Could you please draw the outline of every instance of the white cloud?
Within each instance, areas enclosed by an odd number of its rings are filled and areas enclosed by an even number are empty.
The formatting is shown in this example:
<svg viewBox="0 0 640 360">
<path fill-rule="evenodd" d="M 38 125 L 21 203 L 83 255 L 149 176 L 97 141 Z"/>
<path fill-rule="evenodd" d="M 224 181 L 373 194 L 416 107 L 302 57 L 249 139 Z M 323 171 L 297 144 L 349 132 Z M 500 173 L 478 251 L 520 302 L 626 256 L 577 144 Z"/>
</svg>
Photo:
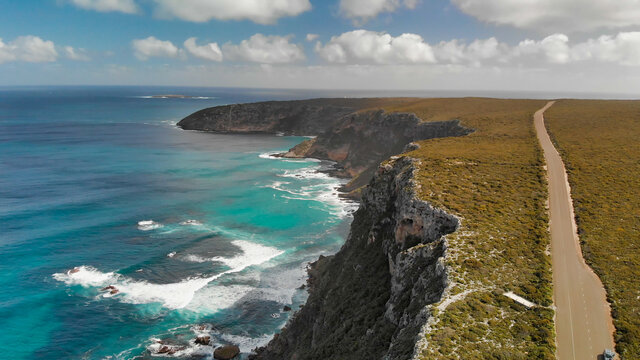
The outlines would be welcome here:
<svg viewBox="0 0 640 360">
<path fill-rule="evenodd" d="M 13 61 L 17 60 L 12 50 L 9 46 L 9 45 L 4 43 L 0 37 L 0 64 L 7 62 Z"/>
<path fill-rule="evenodd" d="M 589 39 L 583 42 L 571 44 L 569 37 L 564 34 L 553 34 L 539 41 L 527 39 L 521 42 L 511 50 L 511 57 L 516 61 L 523 61 L 530 62 L 541 54 L 548 64 L 572 64 L 585 62 L 614 64 L 626 66 L 640 66 L 640 32 L 622 32 L 614 36 L 604 35 L 594 39 Z"/>
<path fill-rule="evenodd" d="M 249 20 L 261 24 L 274 24 L 280 17 L 296 16 L 304 12 L 309 11 L 312 7 L 309 0 L 155 0 L 158 6 L 157 13 L 163 17 L 177 18 L 183 20 L 195 22 L 206 22 L 212 19 L 223 20 Z"/>
<path fill-rule="evenodd" d="M 628 66 L 640 66 L 640 32 L 623 32 L 614 37 L 605 35 L 595 39 L 590 39 L 573 47 L 571 55 L 574 60 L 588 60 L 593 59 L 604 62 L 613 62 Z"/>
<path fill-rule="evenodd" d="M 405 7 L 411 9 L 415 8 L 419 0 L 340 0 L 339 7 L 341 15 L 348 18 L 354 19 L 360 22 L 366 21 L 371 18 L 375 17 L 379 14 L 385 12 L 394 12 L 400 7 Z"/>
<path fill-rule="evenodd" d="M 601 28 L 614 28 L 640 25 L 640 2 L 636 0 L 451 0 L 454 4 L 464 12 L 482 21 L 504 25 L 509 25 L 520 28 L 537 30 L 539 32 L 557 32 L 589 31 Z"/>
<path fill-rule="evenodd" d="M 403 64 L 432 63 L 436 62 L 433 50 L 418 34 L 403 34 L 394 38 L 387 33 L 381 33 L 365 30 L 354 30 L 331 38 L 327 44 L 317 43 L 315 49 L 322 58 L 331 63 L 353 63 L 376 64 Z"/>
<path fill-rule="evenodd" d="M 484 62 L 489 60 L 492 61 L 504 62 L 509 52 L 508 44 L 500 43 L 496 38 L 492 37 L 487 39 L 477 39 L 469 44 L 457 39 L 441 42 L 433 48 L 438 62 L 452 64 L 463 64 L 468 63 L 478 67 Z"/>
<path fill-rule="evenodd" d="M 224 44 L 222 49 L 225 57 L 232 60 L 258 63 L 265 64 L 275 64 L 290 63 L 306 59 L 303 50 L 301 46 L 289 42 L 291 36 L 284 37 L 278 36 L 266 36 L 258 33 L 236 45 L 229 43 Z"/>
<path fill-rule="evenodd" d="M 120 12 L 129 14 L 133 14 L 138 12 L 138 8 L 134 1 L 135 0 L 70 0 L 70 2 L 78 7 L 88 10 L 93 10 L 101 12 Z"/>
<path fill-rule="evenodd" d="M 35 63 L 46 62 L 53 62 L 57 60 L 58 56 L 55 45 L 52 41 L 47 41 L 35 36 L 28 35 L 30 36 L 21 36 L 9 43 L 4 43 L 0 38 L 0 64 L 5 62 L 16 61 L 22 61 Z"/>
<path fill-rule="evenodd" d="M 196 57 L 201 59 L 219 62 L 223 61 L 223 55 L 221 50 L 217 43 L 209 43 L 200 47 L 196 43 L 196 39 L 197 38 L 193 37 L 188 39 L 184 42 L 184 46 L 189 53 Z"/>
<path fill-rule="evenodd" d="M 470 57 L 475 61 L 490 59 L 499 57 L 503 54 L 504 50 L 507 46 L 504 44 L 499 43 L 495 37 L 492 37 L 488 39 L 478 39 L 473 41 L 467 48 Z"/>
<path fill-rule="evenodd" d="M 318 34 L 314 34 L 310 33 L 306 35 L 306 40 L 309 42 L 311 42 L 319 38 L 319 36 Z"/>
<path fill-rule="evenodd" d="M 65 55 L 68 59 L 79 61 L 89 61 L 90 57 L 85 53 L 87 52 L 83 49 L 74 49 L 74 48 L 70 46 L 66 46 L 62 48 Z"/>
<path fill-rule="evenodd" d="M 568 35 L 560 34 L 553 34 L 540 41 L 536 41 L 528 39 L 520 42 L 513 51 L 513 56 L 535 56 L 539 53 L 543 53 L 549 63 L 563 64 L 568 63 L 571 59 Z"/>
<path fill-rule="evenodd" d="M 180 51 L 172 42 L 160 40 L 152 36 L 144 39 L 134 39 L 132 42 L 132 46 L 136 57 L 141 60 L 146 60 L 152 57 L 163 57 L 176 58 L 180 53 Z"/>
<path fill-rule="evenodd" d="M 546 64 L 607 63 L 628 66 L 640 66 L 640 32 L 622 32 L 613 37 L 607 35 L 572 44 L 568 36 L 558 32 L 539 40 L 525 39 L 513 47 L 492 37 L 487 39 L 476 39 L 470 43 L 457 39 L 441 42 L 431 47 L 417 34 L 405 34 L 395 37 L 385 33 L 380 33 L 364 30 L 356 30 L 332 37 L 330 41 L 324 44 L 317 42 L 315 48 L 320 57 L 329 63 L 354 64 L 385 64 L 389 65 L 437 63 L 443 65 L 474 66 L 495 66 L 499 68 L 517 65 L 524 65 L 536 68 Z"/>
</svg>

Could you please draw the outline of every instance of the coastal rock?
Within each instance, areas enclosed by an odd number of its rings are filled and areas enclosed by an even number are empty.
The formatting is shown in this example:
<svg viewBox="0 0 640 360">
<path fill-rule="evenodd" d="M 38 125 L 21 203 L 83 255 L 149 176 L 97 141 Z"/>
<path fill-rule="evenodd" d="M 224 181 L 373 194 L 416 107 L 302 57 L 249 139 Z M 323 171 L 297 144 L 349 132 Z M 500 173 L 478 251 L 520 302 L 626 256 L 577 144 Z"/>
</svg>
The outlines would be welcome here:
<svg viewBox="0 0 640 360">
<path fill-rule="evenodd" d="M 251 359 L 316 359 L 320 358 L 404 360 L 413 357 L 419 332 L 430 316 L 427 306 L 440 300 L 447 285 L 447 273 L 442 261 L 446 253 L 446 235 L 456 230 L 459 225 L 459 219 L 417 198 L 414 185 L 415 160 L 403 156 L 379 166 L 371 183 L 362 191 L 362 203 L 355 215 L 347 241 L 338 253 L 332 256 L 322 257 L 309 267 L 309 297 L 304 308 L 297 312 L 281 333 L 264 347 L 257 350 Z"/>
<path fill-rule="evenodd" d="M 420 149 L 420 145 L 418 143 L 412 142 L 405 146 L 402 152 L 404 153 L 417 150 Z"/>
<path fill-rule="evenodd" d="M 159 354 L 168 354 L 171 350 L 172 352 L 172 348 L 168 346 L 164 345 L 156 352 Z"/>
<path fill-rule="evenodd" d="M 202 110 L 190 115 L 177 124 L 185 130 L 198 130 L 228 133 L 266 133 L 303 136 L 321 134 L 327 131 L 336 120 L 363 106 L 364 100 L 356 99 L 316 99 L 301 101 L 273 101 L 243 104 L 237 104 L 214 107 Z"/>
<path fill-rule="evenodd" d="M 284 312 L 288 312 L 292 310 L 292 308 L 290 307 L 291 306 L 285 305 L 283 309 Z"/>
<path fill-rule="evenodd" d="M 360 194 L 357 190 L 368 184 L 374 174 L 379 163 L 393 155 L 402 153 L 407 144 L 415 141 L 434 138 L 466 135 L 474 131 L 460 125 L 458 120 L 431 122 L 424 122 L 412 113 L 388 113 L 381 110 L 372 110 L 366 111 L 360 109 L 371 105 L 369 99 L 315 99 L 299 101 L 279 101 L 221 106 L 205 109 L 190 115 L 179 122 L 178 126 L 186 130 L 197 130 L 224 133 L 266 133 L 316 137 L 304 141 L 279 156 L 293 158 L 314 158 L 336 162 L 332 175 L 352 179 L 350 183 L 340 189 L 358 199 Z"/>
<path fill-rule="evenodd" d="M 173 355 L 179 351 L 186 349 L 186 347 L 182 346 L 176 346 L 162 345 L 157 352 L 157 354 L 172 355 Z"/>
<path fill-rule="evenodd" d="M 195 344 L 202 345 L 209 345 L 210 341 L 210 336 L 199 336 L 194 340 Z"/>
<path fill-rule="evenodd" d="M 303 360 L 324 358 L 405 360 L 414 356 L 418 333 L 430 317 L 428 305 L 439 301 L 447 285 L 447 272 L 443 260 L 447 250 L 446 235 L 458 229 L 459 219 L 417 198 L 414 177 L 417 160 L 393 155 L 418 149 L 417 140 L 466 135 L 474 131 L 460 125 L 459 120 L 424 122 L 413 114 L 366 110 L 372 103 L 366 99 L 317 99 L 303 101 L 271 102 L 215 107 L 194 113 L 178 123 L 182 129 L 221 132 L 253 132 L 316 137 L 299 144 L 280 156 L 295 158 L 311 157 L 335 162 L 331 175 L 352 178 L 341 190 L 349 197 L 361 200 L 360 207 L 354 216 L 349 236 L 340 251 L 332 256 L 322 256 L 309 266 L 307 286 L 309 296 L 305 306 L 295 313 L 282 331 L 249 358 L 262 360 L 283 359 Z"/>
<path fill-rule="evenodd" d="M 227 346 L 222 346 L 215 349 L 214 354 L 214 359 L 221 360 L 230 360 L 234 358 L 240 354 L 240 350 L 238 346 L 234 345 L 225 345 Z"/>
<path fill-rule="evenodd" d="M 275 157 L 294 158 L 303 158 L 307 157 L 307 154 L 312 146 L 314 145 L 318 138 L 313 138 L 304 141 L 290 149 L 288 152 L 280 154 L 276 154 Z"/>
</svg>

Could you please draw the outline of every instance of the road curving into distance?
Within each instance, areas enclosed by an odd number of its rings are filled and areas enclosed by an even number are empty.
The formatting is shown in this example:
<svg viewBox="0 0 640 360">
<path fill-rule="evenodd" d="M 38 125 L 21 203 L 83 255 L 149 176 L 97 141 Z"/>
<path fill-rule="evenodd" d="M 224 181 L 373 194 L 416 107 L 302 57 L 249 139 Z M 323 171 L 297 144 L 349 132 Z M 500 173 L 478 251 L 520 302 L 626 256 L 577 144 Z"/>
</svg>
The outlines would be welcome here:
<svg viewBox="0 0 640 360">
<path fill-rule="evenodd" d="M 545 110 L 554 104 L 553 100 L 534 114 L 534 122 L 538 138 L 542 147 L 547 166 L 547 173 L 549 185 L 549 200 L 551 243 L 553 270 L 554 300 L 556 311 L 556 327 L 557 359 L 562 360 L 592 360 L 599 359 L 605 348 L 613 349 L 613 324 L 609 305 L 606 299 L 606 293 L 600 280 L 583 259 L 578 236 L 570 190 L 565 167 L 545 128 L 543 115 Z"/>
</svg>

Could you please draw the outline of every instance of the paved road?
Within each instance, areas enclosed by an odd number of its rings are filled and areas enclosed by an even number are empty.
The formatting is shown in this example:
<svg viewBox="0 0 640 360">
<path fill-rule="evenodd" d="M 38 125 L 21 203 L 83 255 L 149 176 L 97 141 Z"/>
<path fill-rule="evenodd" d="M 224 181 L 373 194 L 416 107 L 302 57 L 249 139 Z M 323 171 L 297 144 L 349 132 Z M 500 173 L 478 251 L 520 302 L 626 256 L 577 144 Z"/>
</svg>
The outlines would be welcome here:
<svg viewBox="0 0 640 360">
<path fill-rule="evenodd" d="M 599 279 L 585 263 L 581 253 L 567 176 L 562 160 L 551 141 L 544 125 L 543 112 L 554 103 L 550 101 L 544 108 L 536 112 L 534 116 L 536 131 L 546 159 L 549 184 L 549 200 L 554 292 L 554 300 L 556 308 L 557 356 L 558 360 L 586 360 L 597 359 L 605 348 L 613 349 L 613 339 L 612 335 L 613 325 L 604 289 Z"/>
</svg>

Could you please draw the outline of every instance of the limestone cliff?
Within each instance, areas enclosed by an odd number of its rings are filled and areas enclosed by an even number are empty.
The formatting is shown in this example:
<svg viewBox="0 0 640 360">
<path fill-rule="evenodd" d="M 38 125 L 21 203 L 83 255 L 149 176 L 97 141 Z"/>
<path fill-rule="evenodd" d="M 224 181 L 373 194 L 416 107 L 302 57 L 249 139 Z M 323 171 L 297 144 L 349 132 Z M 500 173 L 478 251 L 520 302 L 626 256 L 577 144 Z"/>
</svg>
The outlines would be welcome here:
<svg viewBox="0 0 640 360">
<path fill-rule="evenodd" d="M 387 113 L 380 110 L 363 111 L 367 99 L 316 99 L 297 101 L 276 101 L 248 104 L 220 106 L 198 111 L 177 123 L 182 129 L 218 132 L 248 133 L 282 133 L 286 135 L 315 136 L 314 140 L 301 143 L 282 156 L 309 157 L 334 161 L 337 165 L 333 175 L 354 179 L 343 190 L 347 192 L 360 188 L 369 182 L 378 164 L 392 155 L 402 152 L 405 145 L 413 141 L 440 137 L 459 136 L 467 135 L 473 130 L 462 127 L 457 120 L 434 122 L 423 122 L 413 114 L 399 113 Z"/>
<path fill-rule="evenodd" d="M 253 359 L 259 359 L 409 359 L 413 355 L 418 333 L 430 316 L 427 305 L 439 301 L 447 284 L 447 272 L 442 260 L 446 250 L 446 235 L 456 230 L 459 224 L 458 219 L 417 198 L 414 183 L 415 160 L 404 157 L 395 159 L 379 167 L 370 184 L 363 192 L 361 207 L 356 213 L 347 241 L 338 253 L 329 257 L 322 257 L 311 266 L 309 272 L 309 297 L 304 307 L 297 312 L 285 328 L 266 346 L 258 350 Z"/>
<path fill-rule="evenodd" d="M 322 257 L 309 267 L 309 297 L 304 307 L 295 314 L 284 329 L 254 355 L 254 359 L 266 360 L 289 359 L 410 359 L 414 353 L 420 331 L 430 316 L 427 305 L 439 301 L 447 285 L 447 272 L 442 260 L 446 253 L 446 235 L 456 230 L 459 225 L 458 219 L 417 198 L 414 177 L 418 160 L 393 155 L 415 148 L 413 141 L 438 137 L 463 136 L 473 131 L 461 126 L 457 120 L 438 122 L 423 122 L 413 114 L 389 113 L 377 110 L 364 111 L 364 100 L 319 99 L 303 101 L 274 102 L 216 107 L 199 111 L 182 120 L 178 125 L 184 129 L 223 132 L 243 132 L 282 133 L 292 135 L 312 135 L 316 137 L 303 142 L 282 155 L 289 157 L 310 157 L 332 160 L 337 163 L 335 174 L 354 178 L 344 190 L 362 189 L 360 209 L 355 213 L 350 233 L 341 250 L 333 256 Z"/>
</svg>

